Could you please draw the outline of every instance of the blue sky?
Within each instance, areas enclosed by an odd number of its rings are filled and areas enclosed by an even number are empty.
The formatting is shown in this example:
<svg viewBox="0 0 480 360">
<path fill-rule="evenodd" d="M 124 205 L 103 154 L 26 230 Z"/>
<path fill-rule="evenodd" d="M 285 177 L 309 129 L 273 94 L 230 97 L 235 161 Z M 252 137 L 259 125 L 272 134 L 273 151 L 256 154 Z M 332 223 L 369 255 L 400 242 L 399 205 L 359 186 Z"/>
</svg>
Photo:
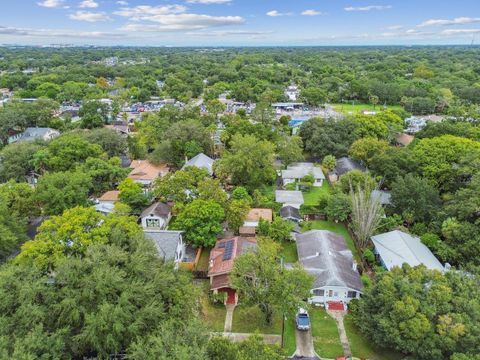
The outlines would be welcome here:
<svg viewBox="0 0 480 360">
<path fill-rule="evenodd" d="M 272 45 L 276 46 L 309 45 L 469 44 L 476 38 L 480 41 L 480 0 L 371 0 L 155 0 L 15 0 L 0 0 L 0 43 L 33 44 L 37 45 L 59 43 L 109 45 L 192 46 Z"/>
</svg>

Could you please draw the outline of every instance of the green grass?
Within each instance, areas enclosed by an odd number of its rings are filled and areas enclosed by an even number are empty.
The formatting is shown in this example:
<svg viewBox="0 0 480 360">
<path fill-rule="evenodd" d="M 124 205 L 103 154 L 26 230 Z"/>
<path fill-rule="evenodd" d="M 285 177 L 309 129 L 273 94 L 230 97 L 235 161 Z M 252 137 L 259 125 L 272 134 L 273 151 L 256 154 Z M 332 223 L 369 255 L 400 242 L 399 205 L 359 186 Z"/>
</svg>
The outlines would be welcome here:
<svg viewBox="0 0 480 360">
<path fill-rule="evenodd" d="M 338 104 L 333 104 L 333 107 L 335 111 L 346 113 L 358 113 L 362 111 L 363 110 L 373 111 L 377 111 L 378 112 L 383 110 L 384 109 L 383 104 L 379 104 L 374 107 L 373 105 L 369 104 L 363 104 L 355 103 L 353 106 L 351 102 L 350 103 Z M 397 109 L 401 109 L 403 108 L 399 105 L 387 105 L 387 109 L 393 110 Z"/>
<path fill-rule="evenodd" d="M 282 319 L 281 314 L 274 314 L 273 324 L 269 326 L 265 324 L 264 316 L 257 306 L 246 306 L 239 303 L 235 309 L 233 315 L 232 332 L 247 333 L 251 333 L 258 332 L 264 334 L 274 334 L 281 335 L 282 327 Z"/>
<path fill-rule="evenodd" d="M 209 281 L 204 279 L 198 286 L 202 287 L 202 291 L 200 299 L 201 311 L 201 317 L 203 321 L 206 326 L 210 331 L 219 332 L 223 332 L 226 314 L 226 307 L 222 304 L 215 305 L 211 303 L 208 295 L 210 290 L 209 289 Z"/>
<path fill-rule="evenodd" d="M 354 357 L 363 358 L 367 358 L 370 360 L 398 360 L 403 358 L 402 354 L 400 354 L 391 350 L 384 349 L 380 349 L 374 346 L 372 342 L 363 335 L 353 322 L 351 316 L 347 315 L 344 320 L 344 323 L 352 353 Z"/>
<path fill-rule="evenodd" d="M 203 248 L 198 262 L 195 270 L 200 271 L 208 271 L 209 260 L 210 252 L 211 249 L 209 248 Z"/>
<path fill-rule="evenodd" d="M 323 194 L 330 192 L 330 185 L 327 180 L 324 180 L 322 186 L 320 187 L 312 187 L 310 191 L 306 192 L 303 193 L 304 201 L 304 205 L 307 206 L 318 206 L 319 200 Z"/>
<path fill-rule="evenodd" d="M 297 247 L 295 242 L 293 241 L 289 241 L 291 242 L 282 242 L 282 250 L 280 253 L 280 257 L 282 257 L 284 262 L 287 263 L 294 263 L 298 261 Z"/>
<path fill-rule="evenodd" d="M 293 355 L 296 349 L 295 327 L 295 321 L 294 317 L 285 320 L 284 339 L 284 347 L 285 351 L 288 356 Z"/>
<path fill-rule="evenodd" d="M 307 224 L 312 224 L 311 230 L 328 230 L 343 236 L 346 241 L 348 247 L 356 257 L 357 261 L 359 260 L 359 256 L 356 249 L 352 239 L 347 229 L 343 223 L 336 223 L 332 221 L 316 220 L 302 223 L 302 228 L 305 232 Z"/>
<path fill-rule="evenodd" d="M 343 352 L 336 323 L 334 319 L 327 314 L 323 308 L 310 308 L 309 312 L 311 321 L 312 334 L 316 353 L 322 357 L 331 358 L 342 356 Z"/>
<path fill-rule="evenodd" d="M 275 193 L 276 185 L 274 184 L 272 185 L 264 185 L 259 189 L 262 195 L 263 195 L 268 198 L 269 201 L 274 201 L 275 197 Z"/>
</svg>

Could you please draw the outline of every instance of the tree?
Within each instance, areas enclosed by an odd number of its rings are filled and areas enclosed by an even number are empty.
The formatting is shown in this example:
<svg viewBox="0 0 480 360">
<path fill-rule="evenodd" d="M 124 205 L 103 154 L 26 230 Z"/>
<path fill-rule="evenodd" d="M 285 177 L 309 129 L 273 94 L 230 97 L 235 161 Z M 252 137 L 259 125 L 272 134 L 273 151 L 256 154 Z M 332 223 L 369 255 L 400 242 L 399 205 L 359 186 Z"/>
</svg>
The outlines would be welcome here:
<svg viewBox="0 0 480 360">
<path fill-rule="evenodd" d="M 40 205 L 45 215 L 56 215 L 60 214 L 65 210 L 77 206 L 85 206 L 89 204 L 88 197 L 91 185 L 91 178 L 85 173 L 77 171 L 78 172 L 62 172 L 48 173 L 40 177 L 35 194 L 35 199 Z"/>
<path fill-rule="evenodd" d="M 238 233 L 239 229 L 244 223 L 250 209 L 248 202 L 241 200 L 234 200 L 229 201 L 226 211 L 226 220 L 228 224 L 229 229 L 235 233 Z"/>
<path fill-rule="evenodd" d="M 115 187 L 125 178 L 130 170 L 121 167 L 121 160 L 116 157 L 111 157 L 108 161 L 97 158 L 88 158 L 86 161 L 79 169 L 90 177 L 92 182 L 92 189 L 93 193 L 98 195 Z"/>
<path fill-rule="evenodd" d="M 378 104 L 379 100 L 379 97 L 375 95 L 370 95 L 369 98 L 370 103 L 372 104 L 374 109 L 376 108 L 374 107 Z"/>
<path fill-rule="evenodd" d="M 274 160 L 274 148 L 273 144 L 267 141 L 259 141 L 255 136 L 249 135 L 244 136 L 239 134 L 234 136 L 231 142 L 231 149 L 225 152 L 221 158 L 215 164 L 215 173 L 225 181 L 229 181 L 234 184 L 244 186 L 250 189 L 256 188 L 264 184 L 271 184 L 275 178 L 276 174 L 273 164 Z"/>
<path fill-rule="evenodd" d="M 185 240 L 194 246 L 209 247 L 215 245 L 216 237 L 223 229 L 222 225 L 225 215 L 223 208 L 218 204 L 211 200 L 205 200 L 197 199 L 186 205 L 178 215 L 171 228 L 184 231 L 184 236 Z"/>
<path fill-rule="evenodd" d="M 375 182 L 369 173 L 364 172 L 360 170 L 352 170 L 343 175 L 340 179 L 338 183 L 338 187 L 340 188 L 343 193 L 350 193 L 351 188 L 356 189 L 359 185 L 362 186 L 367 185 L 372 190 L 375 186 Z"/>
<path fill-rule="evenodd" d="M 134 214 L 140 214 L 143 209 L 148 205 L 150 201 L 146 194 L 145 194 L 141 185 L 135 182 L 131 178 L 127 178 L 121 182 L 118 187 L 119 191 L 119 200 L 123 203 L 129 206 Z"/>
<path fill-rule="evenodd" d="M 351 146 L 349 152 L 350 157 L 356 160 L 360 161 L 369 166 L 373 158 L 382 154 L 387 150 L 389 146 L 386 141 L 368 137 L 356 140 Z"/>
<path fill-rule="evenodd" d="M 356 189 L 352 184 L 350 193 L 352 210 L 351 217 L 351 224 L 358 246 L 361 250 L 365 250 L 367 247 L 371 237 L 381 224 L 381 219 L 383 214 L 383 210 L 378 197 L 371 196 L 373 188 L 369 183 L 356 185 Z"/>
<path fill-rule="evenodd" d="M 236 258 L 233 269 L 230 275 L 232 286 L 239 292 L 246 304 L 254 305 L 258 305 L 265 317 L 266 324 L 271 325 L 273 318 L 274 312 L 278 311 L 283 314 L 294 314 L 304 299 L 309 297 L 310 290 L 313 284 L 313 278 L 304 271 L 298 264 L 294 265 L 293 269 L 286 269 L 282 267 L 278 260 L 280 245 L 267 238 L 258 238 L 258 248 L 254 251 L 250 251 Z"/>
<path fill-rule="evenodd" d="M 40 211 L 35 200 L 35 191 L 28 183 L 17 183 L 11 179 L 8 183 L 0 184 L 0 201 L 6 205 L 12 215 L 22 222 L 28 221 L 31 217 L 39 215 Z"/>
<path fill-rule="evenodd" d="M 213 179 L 208 177 L 198 183 L 197 191 L 199 199 L 208 200 L 212 200 L 214 201 L 223 207 L 225 207 L 227 203 L 228 198 L 228 194 L 222 188 L 218 179 Z"/>
<path fill-rule="evenodd" d="M 302 89 L 300 95 L 303 100 L 309 105 L 316 106 L 320 105 L 326 102 L 327 98 L 327 94 L 323 89 L 315 87 L 307 87 L 309 88 Z"/>
<path fill-rule="evenodd" d="M 332 171 L 336 166 L 336 160 L 335 156 L 331 155 L 326 155 L 323 159 L 322 163 L 322 167 L 323 167 L 328 171 Z"/>
<path fill-rule="evenodd" d="M 4 200 L 3 196 L 0 196 L 0 261 L 5 259 L 13 253 L 13 252 L 22 241 L 26 240 L 26 222 L 24 218 L 15 216 L 12 211 Z"/>
<path fill-rule="evenodd" d="M 103 151 L 107 153 L 109 157 L 125 155 L 128 147 L 127 144 L 127 140 L 123 137 L 116 131 L 112 129 L 102 128 L 97 128 L 87 131 L 83 131 L 78 134 L 91 143 L 99 145 L 103 150 Z"/>
<path fill-rule="evenodd" d="M 332 220 L 336 222 L 341 221 L 346 221 L 348 218 L 352 210 L 351 200 L 347 195 L 339 191 L 336 191 L 332 194 L 328 194 L 326 201 L 325 214 L 327 215 L 328 219 Z"/>
<path fill-rule="evenodd" d="M 282 161 L 284 165 L 288 165 L 292 163 L 304 160 L 302 139 L 298 136 L 291 136 L 293 137 L 283 138 L 277 147 L 278 155 Z"/>
<path fill-rule="evenodd" d="M 441 201 L 438 191 L 431 184 L 429 180 L 408 173 L 406 176 L 402 177 L 399 176 L 392 185 L 391 198 L 392 205 L 395 212 L 404 216 L 408 214 L 414 221 L 427 223 L 434 219 L 438 215 L 438 210 L 441 206 Z"/>
<path fill-rule="evenodd" d="M 377 345 L 386 348 L 392 348 L 416 359 L 422 360 L 449 359 L 452 354 L 463 354 L 476 353 L 476 347 L 480 339 L 478 328 L 480 303 L 480 295 L 477 275 L 466 276 L 463 272 L 448 271 L 444 275 L 437 271 L 428 270 L 422 266 L 412 268 L 405 264 L 402 268 L 395 268 L 390 271 L 377 274 L 377 278 L 373 285 L 366 288 L 357 306 L 351 306 L 355 322 L 362 332 Z"/>
<path fill-rule="evenodd" d="M 40 150 L 44 146 L 33 142 L 17 142 L 4 147 L 0 152 L 0 180 L 5 181 L 11 180 L 21 181 L 25 181 L 26 177 L 35 169 L 31 163 L 35 153 Z"/>
<path fill-rule="evenodd" d="M 207 178 L 208 174 L 206 170 L 202 168 L 192 167 L 186 167 L 185 169 L 169 173 L 163 177 L 156 179 L 154 186 L 154 193 L 156 197 L 162 201 L 173 201 L 177 204 L 182 204 L 192 200 L 198 196 L 199 188 L 199 184 Z M 206 196 L 207 187 L 205 182 L 203 190 Z"/>
<path fill-rule="evenodd" d="M 250 196 L 248 192 L 245 188 L 241 186 L 238 186 L 234 188 L 231 194 L 231 198 L 235 200 L 243 200 L 247 202 L 247 203 L 251 205 L 253 201 L 251 196 Z"/>
<path fill-rule="evenodd" d="M 280 217 L 276 217 L 271 223 L 268 221 L 260 218 L 259 224 L 257 228 L 257 232 L 259 236 L 268 237 L 275 241 L 280 242 L 286 242 L 292 240 L 292 233 L 294 226 L 292 222 L 287 220 L 284 220 Z"/>
<path fill-rule="evenodd" d="M 109 116 L 109 108 L 107 104 L 102 103 L 99 101 L 85 101 L 82 105 L 79 111 L 79 115 L 82 120 L 82 127 L 90 129 L 94 128 L 101 127 L 108 122 Z"/>
</svg>

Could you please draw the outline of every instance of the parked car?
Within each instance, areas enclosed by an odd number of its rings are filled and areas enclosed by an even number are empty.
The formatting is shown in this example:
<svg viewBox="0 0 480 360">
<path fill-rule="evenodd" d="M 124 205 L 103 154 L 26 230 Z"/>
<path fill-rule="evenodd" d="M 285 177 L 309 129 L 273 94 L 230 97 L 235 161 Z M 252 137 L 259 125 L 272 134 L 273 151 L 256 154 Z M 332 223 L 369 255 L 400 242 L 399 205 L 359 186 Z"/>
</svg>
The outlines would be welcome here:
<svg viewBox="0 0 480 360">
<path fill-rule="evenodd" d="M 304 331 L 308 331 L 310 328 L 310 321 L 308 313 L 305 309 L 301 308 L 300 308 L 296 316 L 296 326 L 298 330 Z"/>
</svg>

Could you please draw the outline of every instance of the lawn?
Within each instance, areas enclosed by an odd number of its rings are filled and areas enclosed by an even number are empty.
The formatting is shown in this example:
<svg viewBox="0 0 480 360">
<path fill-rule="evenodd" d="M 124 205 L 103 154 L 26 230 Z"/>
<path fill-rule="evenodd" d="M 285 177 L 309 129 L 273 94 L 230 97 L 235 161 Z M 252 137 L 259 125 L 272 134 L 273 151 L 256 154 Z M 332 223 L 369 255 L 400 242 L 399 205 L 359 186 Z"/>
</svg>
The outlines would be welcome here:
<svg viewBox="0 0 480 360">
<path fill-rule="evenodd" d="M 283 242 L 281 243 L 282 247 L 282 251 L 280 253 L 280 257 L 284 259 L 282 260 L 286 263 L 294 263 L 298 261 L 297 247 L 295 242 L 294 241 L 291 241 L 287 242 Z"/>
<path fill-rule="evenodd" d="M 282 329 L 282 318 L 281 314 L 275 314 L 272 326 L 265 325 L 264 316 L 257 306 L 246 306 L 240 303 L 235 309 L 233 315 L 232 332 L 247 333 L 251 333 L 258 332 L 264 334 L 276 334 L 281 335 Z"/>
<path fill-rule="evenodd" d="M 356 249 L 352 239 L 347 229 L 343 223 L 337 223 L 330 221 L 318 220 L 314 220 L 316 221 L 311 221 L 302 223 L 302 229 L 306 231 L 306 226 L 311 226 L 311 230 L 328 230 L 338 234 L 344 237 L 346 241 L 348 247 L 356 257 L 357 261 L 359 261 L 359 257 Z M 306 225 L 311 224 L 313 225 Z"/>
<path fill-rule="evenodd" d="M 293 317 L 286 320 L 285 319 L 284 340 L 284 347 L 285 351 L 288 356 L 293 355 L 296 349 L 295 327 L 295 320 Z"/>
<path fill-rule="evenodd" d="M 335 358 L 343 355 L 343 350 L 340 341 L 338 330 L 334 319 L 327 314 L 323 308 L 310 308 L 309 312 L 310 316 L 315 352 L 322 357 L 331 358 Z"/>
<path fill-rule="evenodd" d="M 391 350 L 384 349 L 380 349 L 374 346 L 372 342 L 365 337 L 355 325 L 351 316 L 345 316 L 344 323 L 345 327 L 349 341 L 353 356 L 361 358 L 367 358 L 370 360 L 398 360 L 403 358 L 402 354 L 400 354 Z"/>
<path fill-rule="evenodd" d="M 372 111 L 376 111 L 378 112 L 383 110 L 384 108 L 383 104 L 379 104 L 374 107 L 374 106 L 370 104 L 366 104 L 356 103 L 353 106 L 351 102 L 350 103 L 338 104 L 333 104 L 333 107 L 335 111 L 346 113 L 358 113 L 364 110 Z M 398 109 L 402 109 L 403 108 L 399 105 L 387 105 L 387 109 L 392 110 Z"/>
<path fill-rule="evenodd" d="M 331 187 L 327 180 L 324 180 L 322 186 L 320 187 L 312 187 L 310 191 L 306 192 L 303 193 L 304 201 L 304 205 L 307 206 L 318 206 L 319 202 L 319 200 L 323 194 L 325 194 L 329 192 Z"/>
<path fill-rule="evenodd" d="M 196 266 L 195 270 L 200 271 L 208 271 L 209 262 L 210 250 L 212 249 L 208 248 L 202 248 L 202 251 L 198 262 Z"/>
<path fill-rule="evenodd" d="M 226 309 L 223 304 L 215 305 L 210 302 L 208 294 L 209 292 L 209 280 L 205 280 L 200 282 L 198 286 L 202 287 L 202 291 L 200 299 L 201 311 L 201 317 L 204 323 L 209 330 L 217 332 L 223 332 L 226 314 Z"/>
</svg>

